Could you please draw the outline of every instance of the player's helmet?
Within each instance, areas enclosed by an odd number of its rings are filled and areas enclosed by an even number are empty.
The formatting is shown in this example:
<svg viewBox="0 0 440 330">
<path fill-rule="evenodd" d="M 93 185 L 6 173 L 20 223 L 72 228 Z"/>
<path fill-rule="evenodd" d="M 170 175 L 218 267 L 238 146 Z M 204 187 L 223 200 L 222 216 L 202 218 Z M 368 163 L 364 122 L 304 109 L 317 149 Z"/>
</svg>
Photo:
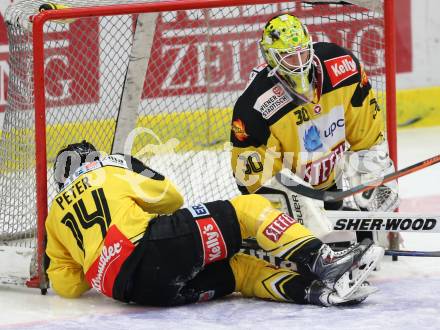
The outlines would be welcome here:
<svg viewBox="0 0 440 330">
<path fill-rule="evenodd" d="M 287 83 L 291 90 L 295 93 L 305 97 L 309 100 L 313 95 L 313 86 L 309 78 L 309 73 L 312 65 L 314 53 L 311 36 L 306 27 L 298 18 L 289 14 L 283 14 L 270 19 L 264 28 L 262 37 L 260 41 L 260 47 L 264 58 L 271 69 L 271 73 L 276 75 Z"/>
<path fill-rule="evenodd" d="M 64 183 L 68 177 L 74 173 L 82 164 L 96 160 L 99 160 L 99 153 L 93 145 L 85 140 L 79 143 L 70 144 L 66 147 L 60 150 L 57 155 L 54 164 L 54 179 L 60 191 L 63 187 Z"/>
</svg>

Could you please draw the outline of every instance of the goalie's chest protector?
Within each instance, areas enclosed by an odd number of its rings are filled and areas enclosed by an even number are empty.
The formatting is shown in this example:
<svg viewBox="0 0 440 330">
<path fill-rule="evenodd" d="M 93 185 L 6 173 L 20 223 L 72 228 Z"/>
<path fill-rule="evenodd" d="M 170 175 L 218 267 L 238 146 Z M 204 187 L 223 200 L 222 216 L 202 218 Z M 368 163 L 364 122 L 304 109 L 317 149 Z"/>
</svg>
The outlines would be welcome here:
<svg viewBox="0 0 440 330">
<path fill-rule="evenodd" d="M 259 136 L 259 141 L 250 139 L 256 148 L 262 145 L 267 148 L 275 147 L 281 154 L 285 164 L 292 164 L 292 170 L 302 177 L 305 181 L 319 188 L 326 188 L 333 183 L 334 175 L 333 170 L 336 163 L 346 149 L 346 126 L 351 116 L 346 110 L 350 108 L 351 100 L 359 80 L 360 73 L 358 62 L 345 50 L 332 44 L 318 42 L 315 46 L 315 70 L 318 88 L 319 99 L 317 98 L 314 103 L 305 103 L 297 97 L 291 94 L 282 83 L 274 78 L 268 77 L 268 68 L 262 68 L 257 70 L 245 93 L 250 95 L 247 113 L 243 108 L 242 115 L 245 119 L 249 135 L 255 135 Z M 275 145 L 273 141 L 277 141 L 281 145 Z"/>
</svg>

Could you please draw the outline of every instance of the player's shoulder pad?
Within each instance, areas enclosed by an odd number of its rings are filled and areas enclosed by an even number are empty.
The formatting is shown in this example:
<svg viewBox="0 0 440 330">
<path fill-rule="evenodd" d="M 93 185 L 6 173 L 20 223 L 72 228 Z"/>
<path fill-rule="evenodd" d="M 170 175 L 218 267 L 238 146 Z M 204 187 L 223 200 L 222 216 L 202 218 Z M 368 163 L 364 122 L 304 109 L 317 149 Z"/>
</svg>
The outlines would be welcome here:
<svg viewBox="0 0 440 330">
<path fill-rule="evenodd" d="M 270 135 L 270 129 L 271 121 L 275 116 L 277 112 L 288 104 L 289 98 L 281 87 L 268 76 L 269 71 L 266 65 L 255 67 L 251 74 L 251 80 L 246 88 L 236 101 L 233 111 L 231 139 L 234 146 L 241 147 L 253 146 L 257 147 L 267 142 Z"/>
<path fill-rule="evenodd" d="M 261 72 L 267 72 L 267 67 L 268 67 L 266 63 L 263 63 L 259 65 L 255 67 L 254 67 L 249 75 L 248 81 L 246 87 L 247 88 Z"/>
<path fill-rule="evenodd" d="M 108 155 L 101 159 L 102 166 L 113 166 L 125 168 L 128 168 L 127 162 L 122 154 L 110 154 L 112 155 Z"/>
<path fill-rule="evenodd" d="M 359 61 L 352 52 L 336 44 L 327 42 L 318 42 L 313 44 L 316 58 L 318 61 L 317 65 L 319 66 L 322 71 L 323 77 L 323 93 L 339 88 L 357 83 L 360 81 L 361 70 Z"/>
<path fill-rule="evenodd" d="M 275 120 L 272 119 L 275 117 L 279 117 L 279 113 L 284 108 L 289 110 L 293 107 L 290 103 L 294 101 L 292 96 L 283 86 L 279 80 L 274 77 L 268 77 L 269 69 L 266 64 L 253 69 L 251 75 L 252 79 L 242 94 L 238 99 L 234 107 L 234 116 L 239 116 L 251 117 L 257 120 L 267 121 L 270 126 Z"/>
<path fill-rule="evenodd" d="M 142 161 L 133 156 L 120 153 L 117 154 L 115 154 L 107 156 L 108 157 L 114 157 L 119 160 L 123 160 L 126 164 L 126 168 L 136 173 L 155 180 L 162 181 L 166 178 L 161 174 L 145 165 Z"/>
</svg>

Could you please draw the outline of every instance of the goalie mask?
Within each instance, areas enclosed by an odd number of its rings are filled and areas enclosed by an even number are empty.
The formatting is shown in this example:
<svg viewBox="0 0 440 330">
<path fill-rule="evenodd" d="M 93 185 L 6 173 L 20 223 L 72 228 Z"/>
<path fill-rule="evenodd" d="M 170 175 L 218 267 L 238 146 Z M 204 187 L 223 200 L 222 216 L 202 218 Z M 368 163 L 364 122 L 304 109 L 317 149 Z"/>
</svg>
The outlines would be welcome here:
<svg viewBox="0 0 440 330">
<path fill-rule="evenodd" d="M 273 18 L 265 26 L 260 44 L 260 48 L 265 59 L 271 70 L 270 75 L 274 75 L 288 87 L 290 91 L 297 96 L 309 102 L 314 98 L 314 88 L 310 76 L 314 53 L 311 37 L 305 25 L 297 18 L 288 14 L 284 14 Z"/>
<path fill-rule="evenodd" d="M 84 140 L 79 143 L 71 144 L 64 148 L 59 151 L 56 157 L 54 165 L 54 179 L 60 192 L 63 187 L 64 183 L 69 176 L 73 174 L 82 164 L 96 160 L 100 160 L 99 153 L 94 146 L 90 143 Z"/>
</svg>

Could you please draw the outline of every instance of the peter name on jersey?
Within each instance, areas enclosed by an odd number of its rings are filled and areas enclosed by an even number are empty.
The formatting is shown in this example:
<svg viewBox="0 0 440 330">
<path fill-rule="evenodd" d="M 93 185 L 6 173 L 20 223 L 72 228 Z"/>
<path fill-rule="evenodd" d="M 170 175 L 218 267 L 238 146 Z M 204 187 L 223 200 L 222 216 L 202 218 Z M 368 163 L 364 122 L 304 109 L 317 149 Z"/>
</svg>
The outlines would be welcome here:
<svg viewBox="0 0 440 330">
<path fill-rule="evenodd" d="M 57 203 L 61 208 L 63 210 L 65 209 L 64 205 L 69 205 L 72 203 L 89 188 L 91 187 L 89 180 L 87 176 L 85 176 L 80 180 L 79 180 L 73 184 L 72 184 L 64 190 L 56 197 L 56 201 Z"/>
</svg>

